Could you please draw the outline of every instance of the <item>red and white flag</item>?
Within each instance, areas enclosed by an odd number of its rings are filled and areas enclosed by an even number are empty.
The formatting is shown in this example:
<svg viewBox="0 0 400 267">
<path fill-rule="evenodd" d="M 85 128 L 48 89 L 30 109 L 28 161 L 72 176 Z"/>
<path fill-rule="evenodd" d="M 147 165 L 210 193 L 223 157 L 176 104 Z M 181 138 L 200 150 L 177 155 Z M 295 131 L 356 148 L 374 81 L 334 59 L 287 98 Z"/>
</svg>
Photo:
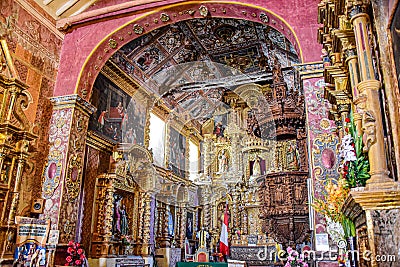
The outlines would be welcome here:
<svg viewBox="0 0 400 267">
<path fill-rule="evenodd" d="M 226 204 L 226 207 L 224 215 L 224 220 L 222 226 L 220 238 L 220 247 L 219 245 L 220 253 L 222 253 L 224 255 L 229 255 L 228 233 L 229 218 L 228 209 L 228 204 Z"/>
</svg>

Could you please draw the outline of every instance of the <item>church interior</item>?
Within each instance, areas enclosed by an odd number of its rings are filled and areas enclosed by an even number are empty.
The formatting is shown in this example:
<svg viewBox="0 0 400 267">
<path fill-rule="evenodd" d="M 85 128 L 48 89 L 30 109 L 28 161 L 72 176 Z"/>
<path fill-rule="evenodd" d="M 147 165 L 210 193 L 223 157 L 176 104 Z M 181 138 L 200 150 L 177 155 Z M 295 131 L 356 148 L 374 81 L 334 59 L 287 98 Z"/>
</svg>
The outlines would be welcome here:
<svg viewBox="0 0 400 267">
<path fill-rule="evenodd" d="M 400 266 L 400 189 L 398 178 L 400 171 L 400 5 L 398 0 L 282 0 L 205 1 L 157 0 L 0 0 L 0 266 L 203 267 L 285 266 L 318 267 L 349 266 L 353 267 Z"/>
</svg>

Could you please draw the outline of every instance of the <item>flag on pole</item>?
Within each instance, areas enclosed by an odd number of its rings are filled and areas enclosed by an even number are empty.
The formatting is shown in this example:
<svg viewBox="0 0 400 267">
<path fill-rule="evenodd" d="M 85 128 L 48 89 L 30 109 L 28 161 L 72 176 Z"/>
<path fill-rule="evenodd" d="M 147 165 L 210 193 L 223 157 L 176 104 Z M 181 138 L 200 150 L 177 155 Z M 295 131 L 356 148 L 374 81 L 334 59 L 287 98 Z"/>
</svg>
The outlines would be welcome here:
<svg viewBox="0 0 400 267">
<path fill-rule="evenodd" d="M 224 215 L 224 219 L 222 225 L 221 233 L 220 238 L 220 244 L 219 249 L 220 247 L 220 253 L 222 253 L 224 255 L 229 255 L 228 233 L 229 218 L 228 209 L 228 204 L 226 204 L 226 207 Z"/>
</svg>

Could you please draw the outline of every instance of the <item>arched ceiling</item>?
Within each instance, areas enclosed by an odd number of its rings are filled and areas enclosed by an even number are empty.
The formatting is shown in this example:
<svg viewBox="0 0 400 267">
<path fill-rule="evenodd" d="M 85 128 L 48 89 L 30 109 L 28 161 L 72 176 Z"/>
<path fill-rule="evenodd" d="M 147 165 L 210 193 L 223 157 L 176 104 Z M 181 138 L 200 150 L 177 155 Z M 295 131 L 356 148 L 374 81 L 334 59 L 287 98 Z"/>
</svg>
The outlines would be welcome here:
<svg viewBox="0 0 400 267">
<path fill-rule="evenodd" d="M 285 80 L 289 88 L 293 88 L 293 78 L 291 66 L 299 62 L 299 58 L 292 44 L 278 31 L 267 25 L 256 23 L 251 21 L 225 18 L 207 18 L 195 19 L 178 22 L 153 31 L 128 43 L 120 49 L 111 57 L 110 61 L 129 76 L 156 95 L 160 96 L 170 107 L 190 115 L 194 119 L 204 122 L 209 116 L 201 112 L 205 110 L 209 113 L 220 107 L 223 94 L 227 90 L 231 90 L 240 85 L 257 82 L 263 84 L 272 82 L 272 66 L 276 57 L 282 68 Z"/>
</svg>

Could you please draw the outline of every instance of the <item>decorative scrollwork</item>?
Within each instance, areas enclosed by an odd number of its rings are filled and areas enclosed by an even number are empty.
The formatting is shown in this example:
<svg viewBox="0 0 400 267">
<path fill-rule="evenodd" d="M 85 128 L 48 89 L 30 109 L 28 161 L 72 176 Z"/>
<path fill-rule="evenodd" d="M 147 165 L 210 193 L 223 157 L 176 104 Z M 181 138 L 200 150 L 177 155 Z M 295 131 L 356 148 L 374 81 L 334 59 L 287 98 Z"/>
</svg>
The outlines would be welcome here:
<svg viewBox="0 0 400 267">
<path fill-rule="evenodd" d="M 82 166 L 82 159 L 80 155 L 72 155 L 69 160 L 66 178 L 66 184 L 68 195 L 70 201 L 74 201 L 78 196 L 80 191 L 80 185 Z"/>
</svg>

